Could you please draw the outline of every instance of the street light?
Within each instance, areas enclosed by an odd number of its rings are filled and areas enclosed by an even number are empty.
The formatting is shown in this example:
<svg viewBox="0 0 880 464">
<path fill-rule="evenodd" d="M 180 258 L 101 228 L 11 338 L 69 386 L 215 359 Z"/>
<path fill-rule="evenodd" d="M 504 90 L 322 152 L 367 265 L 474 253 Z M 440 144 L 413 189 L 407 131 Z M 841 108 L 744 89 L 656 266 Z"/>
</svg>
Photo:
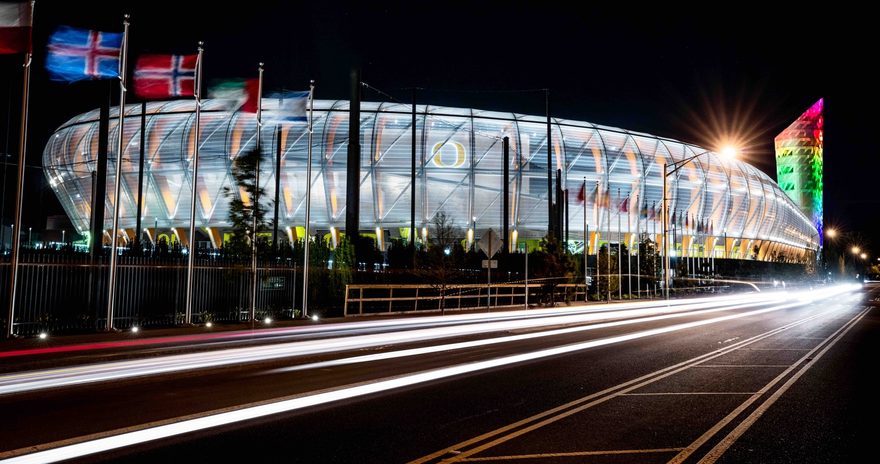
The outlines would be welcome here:
<svg viewBox="0 0 880 464">
<path fill-rule="evenodd" d="M 668 240 L 668 224 L 669 220 L 667 202 L 668 195 L 667 190 L 667 177 L 676 172 L 688 163 L 705 154 L 713 153 L 710 149 L 671 164 L 663 163 L 663 182 L 661 208 L 661 219 L 663 223 L 662 232 L 662 250 L 664 258 L 663 263 L 663 283 L 665 299 L 669 299 L 669 291 L 670 281 L 669 274 L 670 262 Z M 725 146 L 720 151 L 720 155 L 724 158 L 732 159 L 736 156 L 737 148 L 730 146 Z"/>
</svg>

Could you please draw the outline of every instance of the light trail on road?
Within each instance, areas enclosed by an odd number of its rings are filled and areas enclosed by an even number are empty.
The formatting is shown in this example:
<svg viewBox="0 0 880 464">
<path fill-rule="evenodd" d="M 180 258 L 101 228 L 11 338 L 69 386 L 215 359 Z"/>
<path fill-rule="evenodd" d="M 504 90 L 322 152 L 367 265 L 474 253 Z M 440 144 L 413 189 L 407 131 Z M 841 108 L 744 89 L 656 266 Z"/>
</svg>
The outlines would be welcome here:
<svg viewBox="0 0 880 464">
<path fill-rule="evenodd" d="M 42 445 L 4 453 L 8 463 L 45 463 L 77 458 L 161 439 L 269 416 L 386 391 L 514 364 L 531 361 L 668 333 L 779 311 L 806 304 L 802 295 L 795 294 L 788 302 L 764 308 L 613 336 L 604 338 L 467 363 L 460 364 L 352 385 L 345 386 L 332 390 L 286 398 L 271 402 L 237 407 L 207 415 L 154 425 L 146 424 L 135 430 L 103 433 L 92 437 L 68 440 L 63 443 Z M 853 286 L 824 289 L 811 293 L 807 299 L 811 301 L 818 301 L 853 291 Z M 827 309 L 818 315 L 811 315 L 808 319 L 835 313 L 835 309 Z"/>
<path fill-rule="evenodd" d="M 502 321 L 447 326 L 405 331 L 292 342 L 157 357 L 24 372 L 0 376 L 0 395 L 146 376 L 198 369 L 212 368 L 238 364 L 377 347 L 388 345 L 429 341 L 438 339 L 562 325 L 596 323 L 613 319 L 617 322 L 606 322 L 596 329 L 650 321 L 660 317 L 682 317 L 708 311 L 719 311 L 784 301 L 797 295 L 781 292 L 743 295 L 667 306 L 652 305 L 647 308 L 612 311 L 567 313 L 556 311 L 550 316 L 515 319 L 508 317 Z M 559 334 L 543 332 L 529 338 Z M 503 337 L 498 341 L 485 343 L 503 343 Z M 584 331 L 590 328 L 577 328 Z"/>
<path fill-rule="evenodd" d="M 385 330 L 407 330 L 459 324 L 471 324 L 519 319 L 548 317 L 587 313 L 615 312 L 626 309 L 672 307 L 701 303 L 709 303 L 743 296 L 720 296 L 680 299 L 612 303 L 599 305 L 586 305 L 578 307 L 515 310 L 491 313 L 451 314 L 436 316 L 403 317 L 386 320 L 371 321 L 338 322 L 322 325 L 250 329 L 212 333 L 194 334 L 66 345 L 59 346 L 0 351 L 0 358 L 7 358 L 93 351 L 110 349 L 131 348 L 189 343 L 248 341 L 256 341 L 269 338 L 278 339 L 311 336 L 367 333 Z M 763 298 L 781 292 L 764 292 L 756 295 Z"/>
</svg>

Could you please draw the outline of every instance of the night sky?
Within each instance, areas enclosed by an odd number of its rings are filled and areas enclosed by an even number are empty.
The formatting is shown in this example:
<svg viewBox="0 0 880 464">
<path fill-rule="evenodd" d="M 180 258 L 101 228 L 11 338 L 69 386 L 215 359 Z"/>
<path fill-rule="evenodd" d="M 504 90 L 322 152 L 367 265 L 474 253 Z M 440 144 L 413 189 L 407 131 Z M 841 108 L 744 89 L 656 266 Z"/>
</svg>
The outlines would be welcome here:
<svg viewBox="0 0 880 464">
<path fill-rule="evenodd" d="M 43 69 L 46 37 L 60 24 L 119 32 L 123 13 L 131 13 L 131 60 L 140 52 L 194 53 L 197 41 L 205 40 L 205 78 L 255 77 L 258 61 L 265 61 L 266 88 L 307 88 L 309 78 L 316 81 L 316 98 L 348 98 L 349 69 L 360 64 L 364 81 L 399 100 L 409 101 L 411 87 L 418 86 L 420 103 L 544 115 L 544 88 L 550 88 L 551 115 L 640 131 L 713 147 L 724 134 L 733 134 L 746 148 L 743 158 L 774 177 L 773 138 L 819 98 L 825 97 L 825 223 L 869 239 L 878 225 L 879 200 L 875 189 L 880 165 L 874 137 L 878 102 L 877 80 L 863 69 L 877 56 L 871 15 L 855 10 L 783 10 L 772 12 L 742 3 L 724 2 L 705 9 L 662 6 L 643 8 L 630 3 L 614 8 L 587 2 L 577 8 L 540 2 L 414 2 L 396 4 L 323 2 L 234 2 L 236 8 L 222 9 L 217 2 L 37 2 L 35 17 L 35 53 L 28 164 L 38 166 L 48 135 L 68 118 L 96 107 L 108 94 L 106 83 L 90 82 L 69 85 L 50 83 Z M 0 56 L 0 90 L 6 109 L 0 116 L 0 151 L 15 155 L 20 94 L 20 56 Z M 45 215 L 62 211 L 38 168 L 29 169 L 25 224 L 38 229 L 45 225 Z M 14 190 L 14 168 L 5 174 L 4 225 L 11 221 Z M 365 89 L 365 100 L 388 100 L 385 96 Z"/>
</svg>

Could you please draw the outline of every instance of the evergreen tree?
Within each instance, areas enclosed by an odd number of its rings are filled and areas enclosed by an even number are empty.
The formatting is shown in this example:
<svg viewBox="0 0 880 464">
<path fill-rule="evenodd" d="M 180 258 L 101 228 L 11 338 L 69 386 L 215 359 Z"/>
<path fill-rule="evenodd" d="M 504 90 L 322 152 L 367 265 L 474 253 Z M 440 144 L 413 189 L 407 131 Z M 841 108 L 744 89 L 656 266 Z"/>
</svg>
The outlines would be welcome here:
<svg viewBox="0 0 880 464">
<path fill-rule="evenodd" d="M 255 223 L 257 233 L 265 230 L 268 225 L 266 221 L 266 215 L 269 207 L 264 200 L 265 196 L 265 189 L 259 187 L 256 182 L 256 175 L 260 165 L 261 151 L 255 148 L 239 155 L 233 162 L 231 171 L 236 187 L 224 187 L 224 194 L 229 200 L 229 220 L 232 225 L 232 237 L 224 246 L 233 256 L 242 257 L 251 257 L 253 230 Z M 258 248 L 266 248 L 265 240 L 257 239 Z M 247 204 L 242 200 L 243 195 L 247 200 Z"/>
</svg>

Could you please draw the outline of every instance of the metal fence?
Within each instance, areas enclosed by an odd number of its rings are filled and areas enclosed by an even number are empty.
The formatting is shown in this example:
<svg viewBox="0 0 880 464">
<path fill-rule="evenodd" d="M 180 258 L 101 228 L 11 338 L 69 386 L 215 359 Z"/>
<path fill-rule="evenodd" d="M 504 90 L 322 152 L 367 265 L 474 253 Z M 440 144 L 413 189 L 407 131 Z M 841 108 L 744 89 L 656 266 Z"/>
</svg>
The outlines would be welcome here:
<svg viewBox="0 0 880 464">
<path fill-rule="evenodd" d="M 87 255 L 77 254 L 22 253 L 19 268 L 19 282 L 14 321 L 14 334 L 30 335 L 45 331 L 95 330 L 105 326 L 108 291 L 108 256 L 92 262 Z M 186 257 L 144 257 L 120 256 L 118 263 L 117 298 L 112 326 L 122 329 L 134 326 L 180 325 L 184 320 L 187 265 Z M 251 266 L 231 260 L 198 258 L 194 267 L 193 322 L 248 320 L 250 316 L 253 275 Z M 293 317 L 302 277 L 297 278 L 297 268 L 290 262 L 283 260 L 258 262 L 256 317 Z M 8 299 L 9 261 L 0 262 L 0 297 L 4 307 Z"/>
<path fill-rule="evenodd" d="M 344 313 L 345 317 L 384 313 L 387 314 L 472 309 L 484 307 L 519 306 L 546 303 L 551 299 L 556 302 L 584 301 L 585 284 L 563 283 L 551 287 L 541 283 L 505 283 L 488 286 L 484 284 L 465 284 L 451 285 L 445 289 L 429 285 L 346 285 Z"/>
</svg>

